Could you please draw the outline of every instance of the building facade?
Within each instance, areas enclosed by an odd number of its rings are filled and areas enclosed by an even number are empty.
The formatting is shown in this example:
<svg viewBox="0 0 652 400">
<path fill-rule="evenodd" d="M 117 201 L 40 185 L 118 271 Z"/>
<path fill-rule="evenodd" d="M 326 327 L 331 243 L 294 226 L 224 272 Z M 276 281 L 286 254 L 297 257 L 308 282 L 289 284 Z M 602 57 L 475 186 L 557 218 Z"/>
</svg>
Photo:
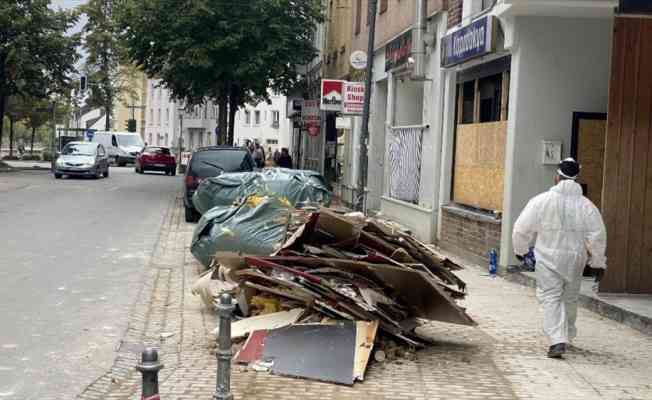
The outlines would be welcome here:
<svg viewBox="0 0 652 400">
<path fill-rule="evenodd" d="M 147 101 L 145 111 L 145 132 L 143 140 L 150 145 L 170 147 L 176 151 L 179 146 L 179 140 L 181 136 L 183 151 L 191 151 L 199 147 L 217 144 L 216 132 L 218 112 L 217 105 L 209 101 L 204 104 L 188 108 L 182 103 L 171 98 L 168 90 L 160 85 L 160 80 L 154 79 L 147 79 Z"/>
<path fill-rule="evenodd" d="M 256 104 L 247 104 L 239 109 L 236 114 L 234 130 L 234 142 L 238 145 L 244 145 L 247 140 L 258 142 L 264 147 L 265 151 L 272 150 L 272 152 L 278 149 L 285 148 L 290 148 L 291 143 L 292 125 L 286 114 L 287 97 L 279 94 L 270 93 L 270 104 L 264 101 Z"/>
</svg>

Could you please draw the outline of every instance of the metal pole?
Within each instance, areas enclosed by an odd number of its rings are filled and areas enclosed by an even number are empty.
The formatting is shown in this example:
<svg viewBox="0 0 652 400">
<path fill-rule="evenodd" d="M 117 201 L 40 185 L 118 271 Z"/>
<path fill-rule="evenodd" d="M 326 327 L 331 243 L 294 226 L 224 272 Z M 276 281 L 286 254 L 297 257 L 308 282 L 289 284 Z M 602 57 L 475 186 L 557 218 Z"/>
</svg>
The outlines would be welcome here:
<svg viewBox="0 0 652 400">
<path fill-rule="evenodd" d="M 53 126 L 51 136 L 51 169 L 54 173 L 55 168 L 56 154 L 55 155 L 56 150 L 55 146 L 56 134 L 56 116 L 55 112 L 56 108 L 56 103 L 52 102 L 51 106 L 52 118 L 52 122 Z"/>
<path fill-rule="evenodd" d="M 142 352 L 141 359 L 141 363 L 136 366 L 136 368 L 142 375 L 142 394 L 141 399 L 146 400 L 160 400 L 158 380 L 158 372 L 165 366 L 159 362 L 159 356 L 157 350 L 153 348 L 147 348 Z"/>
<path fill-rule="evenodd" d="M 177 166 L 177 170 L 180 171 L 182 153 L 183 137 L 183 112 L 181 111 L 179 112 L 180 130 L 178 140 L 178 149 Z"/>
<path fill-rule="evenodd" d="M 375 29 L 376 20 L 377 0 L 369 0 L 368 6 L 369 29 L 367 55 L 367 61 L 365 83 L 365 95 L 363 109 L 362 123 L 360 141 L 360 173 L 358 179 L 358 185 L 356 207 L 357 211 L 364 211 L 367 181 L 368 161 L 368 152 L 369 126 L 370 104 L 372 84 L 372 80 L 374 53 Z"/>
<path fill-rule="evenodd" d="M 232 352 L 231 331 L 231 317 L 234 307 L 230 294 L 225 293 L 220 296 L 220 302 L 217 307 L 220 318 L 219 325 L 218 346 L 216 354 L 217 361 L 216 391 L 213 397 L 214 400 L 233 400 L 233 395 L 230 389 L 231 365 Z"/>
</svg>

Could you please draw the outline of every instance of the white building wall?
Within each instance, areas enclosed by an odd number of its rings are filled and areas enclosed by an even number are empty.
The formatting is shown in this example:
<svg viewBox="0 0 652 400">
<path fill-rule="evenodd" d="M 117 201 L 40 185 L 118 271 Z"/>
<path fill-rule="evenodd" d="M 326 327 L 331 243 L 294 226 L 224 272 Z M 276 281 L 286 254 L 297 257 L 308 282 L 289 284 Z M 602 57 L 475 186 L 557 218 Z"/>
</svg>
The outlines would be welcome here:
<svg viewBox="0 0 652 400">
<path fill-rule="evenodd" d="M 148 87 L 147 105 L 145 111 L 145 136 L 144 141 L 149 144 L 174 148 L 178 147 L 178 139 L 181 126 L 180 120 L 182 103 L 175 101 L 170 98 L 169 90 L 159 86 L 161 80 L 155 79 L 148 79 L 147 83 Z M 215 129 L 217 122 L 217 106 L 210 101 L 203 105 L 194 107 L 188 111 L 183 111 L 183 143 L 185 149 L 189 151 L 198 147 L 216 144 Z"/>
<path fill-rule="evenodd" d="M 264 102 L 256 104 L 248 104 L 238 110 L 234 130 L 234 142 L 242 146 L 247 139 L 252 140 L 256 140 L 263 145 L 266 152 L 271 147 L 273 151 L 284 147 L 290 149 L 291 143 L 291 121 L 286 117 L 287 113 L 287 100 L 285 96 L 277 95 L 271 95 L 271 104 Z M 278 124 L 274 125 L 273 113 L 278 111 Z M 255 119 L 256 111 L 260 116 L 260 120 L 257 124 Z M 246 116 L 247 111 L 250 117 L 248 123 Z"/>
<path fill-rule="evenodd" d="M 552 187 L 556 167 L 541 165 L 541 140 L 558 140 L 562 142 L 562 158 L 570 155 L 572 116 L 573 112 L 607 112 L 612 24 L 612 19 L 517 17 L 515 21 L 516 39 L 513 51 L 507 146 L 501 257 L 500 263 L 506 266 L 512 253 L 510 236 L 513 224 L 529 198 Z"/>
</svg>

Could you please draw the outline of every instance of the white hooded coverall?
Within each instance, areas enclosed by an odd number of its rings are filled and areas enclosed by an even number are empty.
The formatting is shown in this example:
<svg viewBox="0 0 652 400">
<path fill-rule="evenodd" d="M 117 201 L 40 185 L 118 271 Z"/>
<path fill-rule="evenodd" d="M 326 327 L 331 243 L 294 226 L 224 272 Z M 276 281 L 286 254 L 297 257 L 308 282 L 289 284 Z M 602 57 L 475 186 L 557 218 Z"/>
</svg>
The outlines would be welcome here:
<svg viewBox="0 0 652 400">
<path fill-rule="evenodd" d="M 526 254 L 531 246 L 535 245 L 537 292 L 537 297 L 544 310 L 544 332 L 549 338 L 552 345 L 560 343 L 569 343 L 576 335 L 577 304 L 583 271 L 587 261 L 592 268 L 606 268 L 606 230 L 600 212 L 592 202 L 582 195 L 581 186 L 572 180 L 563 180 L 548 191 L 531 199 L 515 223 L 513 234 L 513 246 L 516 254 Z"/>
</svg>

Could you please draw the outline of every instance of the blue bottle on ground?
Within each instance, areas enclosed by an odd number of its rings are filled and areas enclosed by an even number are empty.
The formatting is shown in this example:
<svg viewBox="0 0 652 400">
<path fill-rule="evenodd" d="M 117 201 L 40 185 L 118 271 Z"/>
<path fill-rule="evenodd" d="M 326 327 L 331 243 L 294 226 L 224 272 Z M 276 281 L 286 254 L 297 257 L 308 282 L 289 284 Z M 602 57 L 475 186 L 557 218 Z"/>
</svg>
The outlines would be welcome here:
<svg viewBox="0 0 652 400">
<path fill-rule="evenodd" d="M 495 249 L 492 249 L 489 253 L 489 273 L 490 277 L 495 278 L 497 273 L 497 253 Z"/>
</svg>

